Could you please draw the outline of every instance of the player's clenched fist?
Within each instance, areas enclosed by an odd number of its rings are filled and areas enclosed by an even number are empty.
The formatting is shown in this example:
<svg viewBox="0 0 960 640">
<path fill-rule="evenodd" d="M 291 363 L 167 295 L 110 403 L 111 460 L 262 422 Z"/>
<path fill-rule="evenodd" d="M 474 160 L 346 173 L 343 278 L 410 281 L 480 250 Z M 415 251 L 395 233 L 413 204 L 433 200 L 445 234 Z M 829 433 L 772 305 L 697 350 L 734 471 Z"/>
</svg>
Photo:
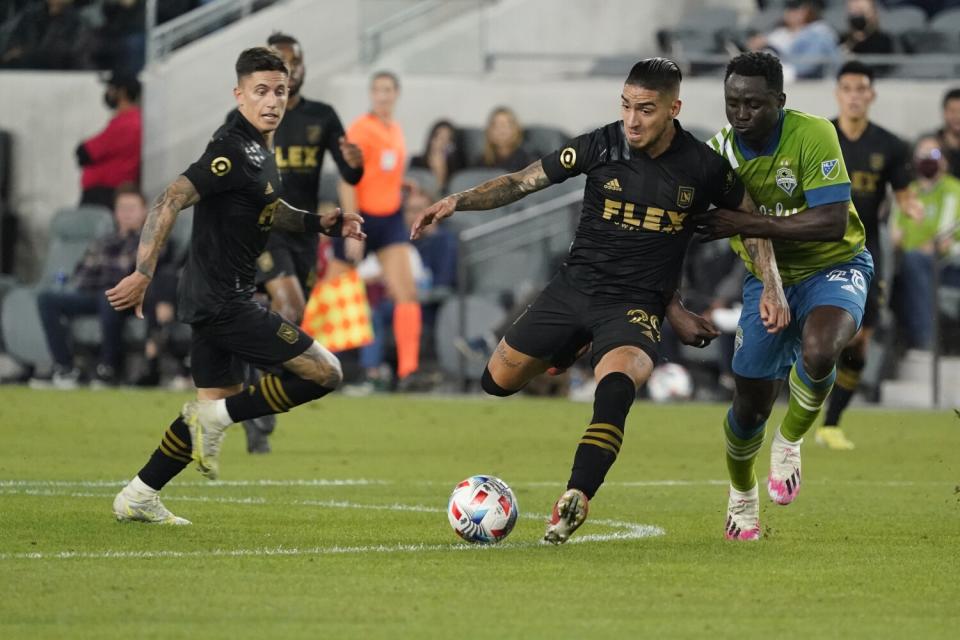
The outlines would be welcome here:
<svg viewBox="0 0 960 640">
<path fill-rule="evenodd" d="M 410 237 L 412 241 L 419 238 L 424 229 L 434 223 L 440 221 L 453 215 L 456 210 L 457 202 L 455 198 L 448 196 L 435 203 L 422 212 L 412 225 Z"/>
<path fill-rule="evenodd" d="M 106 296 L 112 307 L 119 311 L 135 307 L 136 317 L 143 319 L 142 306 L 145 293 L 151 279 L 138 271 L 134 272 L 124 278 L 114 287 L 106 292 Z"/>
<path fill-rule="evenodd" d="M 350 167 L 355 169 L 360 168 L 363 164 L 363 157 L 361 148 L 355 144 L 348 142 L 345 138 L 341 136 L 338 141 L 343 158 Z"/>
</svg>

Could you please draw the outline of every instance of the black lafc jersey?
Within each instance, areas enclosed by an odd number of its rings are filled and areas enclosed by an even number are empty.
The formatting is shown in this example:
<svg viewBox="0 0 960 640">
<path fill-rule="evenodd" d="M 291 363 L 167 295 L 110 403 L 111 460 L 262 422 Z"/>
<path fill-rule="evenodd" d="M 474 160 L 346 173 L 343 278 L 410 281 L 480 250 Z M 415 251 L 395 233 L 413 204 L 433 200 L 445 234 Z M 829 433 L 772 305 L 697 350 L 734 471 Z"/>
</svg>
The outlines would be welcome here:
<svg viewBox="0 0 960 640">
<path fill-rule="evenodd" d="M 866 229 L 867 245 L 876 260 L 880 257 L 875 249 L 879 249 L 879 210 L 886 197 L 888 184 L 895 190 L 905 189 L 911 181 L 910 152 L 906 144 L 889 131 L 871 122 L 857 140 L 847 139 L 835 118 L 833 123 L 837 131 L 843 156 L 851 182 L 851 198 Z"/>
<path fill-rule="evenodd" d="M 250 300 L 254 292 L 255 263 L 266 244 L 281 189 L 281 180 L 272 151 L 266 148 L 264 139 L 254 126 L 238 113 L 216 132 L 202 156 L 183 173 L 195 187 L 201 198 L 194 208 L 191 242 L 185 270 L 178 287 L 178 318 L 184 322 L 201 322 L 213 319 L 227 303 Z"/>
<path fill-rule="evenodd" d="M 741 205 L 745 188 L 726 160 L 675 123 L 675 136 L 669 148 L 656 158 L 629 148 L 623 131 L 622 123 L 618 121 L 572 140 L 567 146 L 544 157 L 542 163 L 546 174 L 553 184 L 582 173 L 587 176 L 581 216 L 576 234 L 564 267 L 572 283 L 586 293 L 617 297 L 634 294 L 671 296 L 679 281 L 684 254 L 695 227 L 692 216 L 706 212 L 710 205 L 734 209 Z"/>
</svg>

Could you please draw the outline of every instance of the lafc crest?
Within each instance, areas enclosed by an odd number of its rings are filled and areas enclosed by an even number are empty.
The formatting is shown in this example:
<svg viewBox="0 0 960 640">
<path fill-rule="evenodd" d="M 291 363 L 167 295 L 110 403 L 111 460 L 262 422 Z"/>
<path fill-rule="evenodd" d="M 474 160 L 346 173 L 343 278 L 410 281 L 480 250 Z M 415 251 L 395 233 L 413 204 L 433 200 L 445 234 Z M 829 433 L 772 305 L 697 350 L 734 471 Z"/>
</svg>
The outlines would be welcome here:
<svg viewBox="0 0 960 640">
<path fill-rule="evenodd" d="M 680 208 L 688 208 L 693 204 L 695 189 L 692 187 L 680 186 L 678 190 L 677 205 Z"/>
<path fill-rule="evenodd" d="M 658 316 L 649 313 L 643 309 L 631 309 L 626 313 L 629 323 L 638 325 L 641 329 L 642 334 L 654 342 L 659 343 L 661 338 L 660 331 L 660 320 Z"/>
</svg>

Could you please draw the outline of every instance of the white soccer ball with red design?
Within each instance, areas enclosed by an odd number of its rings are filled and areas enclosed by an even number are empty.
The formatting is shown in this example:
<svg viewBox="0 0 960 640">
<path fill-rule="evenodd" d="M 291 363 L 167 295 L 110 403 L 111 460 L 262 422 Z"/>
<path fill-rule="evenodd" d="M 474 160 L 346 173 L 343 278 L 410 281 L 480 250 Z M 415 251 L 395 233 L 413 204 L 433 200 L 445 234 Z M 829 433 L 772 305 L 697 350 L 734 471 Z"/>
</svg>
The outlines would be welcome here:
<svg viewBox="0 0 960 640">
<path fill-rule="evenodd" d="M 647 383 L 648 392 L 652 401 L 660 403 L 674 401 L 687 400 L 693 395 L 694 387 L 692 378 L 686 368 L 676 363 L 666 363 L 657 366 L 653 371 Z"/>
<path fill-rule="evenodd" d="M 510 533 L 516 522 L 519 512 L 517 502 L 513 492 L 508 485 L 496 477 L 483 475 L 478 475 L 468 478 L 456 485 L 450 497 L 447 513 L 450 524 L 456 533 L 463 539 L 469 542 L 487 544 L 500 542 Z"/>
</svg>

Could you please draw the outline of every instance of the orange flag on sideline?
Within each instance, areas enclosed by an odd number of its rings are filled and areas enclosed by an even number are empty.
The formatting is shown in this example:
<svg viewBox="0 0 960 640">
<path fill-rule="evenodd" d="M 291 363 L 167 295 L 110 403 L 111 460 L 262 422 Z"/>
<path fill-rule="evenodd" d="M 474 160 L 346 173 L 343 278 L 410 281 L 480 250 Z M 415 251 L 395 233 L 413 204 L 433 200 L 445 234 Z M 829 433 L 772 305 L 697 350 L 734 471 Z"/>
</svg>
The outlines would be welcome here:
<svg viewBox="0 0 960 640">
<path fill-rule="evenodd" d="M 367 300 L 365 286 L 355 269 L 333 279 L 319 282 L 314 288 L 306 305 L 301 328 L 317 340 L 333 353 L 369 345 L 373 340 L 373 331 L 370 308 Z"/>
</svg>

